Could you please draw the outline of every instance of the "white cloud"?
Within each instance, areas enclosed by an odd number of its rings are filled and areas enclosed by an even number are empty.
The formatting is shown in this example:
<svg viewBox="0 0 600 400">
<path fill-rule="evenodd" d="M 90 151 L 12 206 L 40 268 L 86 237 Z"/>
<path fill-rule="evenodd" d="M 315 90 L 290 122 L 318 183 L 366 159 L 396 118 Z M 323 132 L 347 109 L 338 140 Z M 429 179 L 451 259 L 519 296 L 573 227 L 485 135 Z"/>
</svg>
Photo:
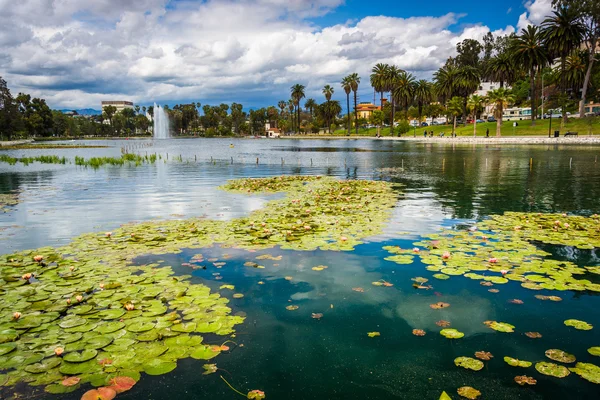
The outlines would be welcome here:
<svg viewBox="0 0 600 400">
<path fill-rule="evenodd" d="M 536 0 L 532 1 L 529 1 L 525 4 L 526 12 L 521 14 L 518 21 L 517 26 L 519 30 L 526 28 L 528 25 L 539 24 L 548 16 L 551 14 L 553 8 L 552 5 L 552 0 Z"/>
<path fill-rule="evenodd" d="M 297 82 L 307 85 L 307 95 L 322 101 L 321 87 L 329 82 L 337 89 L 334 98 L 343 98 L 338 81 L 347 73 L 358 72 L 367 86 L 371 67 L 378 62 L 394 63 L 422 78 L 427 78 L 454 53 L 456 42 L 466 38 L 481 39 L 490 29 L 482 25 L 464 27 L 455 33 L 450 29 L 462 16 L 454 14 L 432 17 L 398 18 L 379 16 L 321 28 L 315 26 L 305 18 L 326 14 L 340 5 L 344 0 L 221 0 L 168 2 L 164 0 L 98 0 L 91 2 L 76 0 L 57 0 L 53 2 L 0 0 L 0 8 L 8 12 L 0 14 L 0 71 L 14 92 L 23 91 L 46 98 L 52 107 L 99 107 L 100 99 L 119 98 L 144 103 L 191 100 L 212 103 L 220 101 L 238 101 L 247 106 L 261 105 L 288 98 L 290 85 Z M 532 19 L 537 17 L 539 0 L 527 6 Z M 494 33 L 510 32 L 512 27 Z"/>
</svg>

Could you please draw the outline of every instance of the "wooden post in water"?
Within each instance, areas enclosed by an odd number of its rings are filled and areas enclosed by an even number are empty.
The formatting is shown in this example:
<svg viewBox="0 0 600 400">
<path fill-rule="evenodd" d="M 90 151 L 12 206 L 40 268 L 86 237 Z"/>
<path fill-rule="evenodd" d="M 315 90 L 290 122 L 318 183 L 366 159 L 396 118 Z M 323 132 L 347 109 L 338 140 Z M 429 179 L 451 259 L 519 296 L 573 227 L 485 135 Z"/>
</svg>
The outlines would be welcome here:
<svg viewBox="0 0 600 400">
<path fill-rule="evenodd" d="M 310 162 L 311 160 L 311 166 L 313 166 L 313 161 L 311 157 Z"/>
<path fill-rule="evenodd" d="M 284 165 L 284 159 L 282 156 L 281 160 L 281 164 Z"/>
<path fill-rule="evenodd" d="M 231 164 L 233 164 L 233 157 L 231 157 Z"/>
<path fill-rule="evenodd" d="M 530 158 L 530 164 L 529 162 L 530 170 L 531 172 L 532 168 L 532 158 Z"/>
<path fill-rule="evenodd" d="M 257 156 L 256 162 L 257 166 L 259 163 L 259 159 Z"/>
<path fill-rule="evenodd" d="M 572 167 L 572 158 L 570 158 L 570 170 Z"/>
</svg>

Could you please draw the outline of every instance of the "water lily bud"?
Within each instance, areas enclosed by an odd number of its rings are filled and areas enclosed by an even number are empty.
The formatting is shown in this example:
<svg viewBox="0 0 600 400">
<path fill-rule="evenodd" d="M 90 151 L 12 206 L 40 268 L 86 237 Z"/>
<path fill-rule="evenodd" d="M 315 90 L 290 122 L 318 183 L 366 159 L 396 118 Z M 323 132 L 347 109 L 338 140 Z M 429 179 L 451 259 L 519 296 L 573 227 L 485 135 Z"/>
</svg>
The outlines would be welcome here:
<svg viewBox="0 0 600 400">
<path fill-rule="evenodd" d="M 489 259 L 489 263 L 497 263 L 498 259 L 497 261 L 497 258 L 493 257 Z"/>
<path fill-rule="evenodd" d="M 104 283 L 100 283 L 99 285 L 100 289 L 104 289 Z"/>
<path fill-rule="evenodd" d="M 69 306 L 71 303 L 71 299 L 67 299 L 66 302 Z"/>
<path fill-rule="evenodd" d="M 570 225 L 567 223 L 565 223 L 564 226 L 564 228 L 569 228 Z"/>
<path fill-rule="evenodd" d="M 72 271 L 76 268 L 73 266 L 72 265 L 69 269 L 71 270 L 69 271 Z"/>
<path fill-rule="evenodd" d="M 304 227 L 305 230 L 309 230 L 312 228 L 310 226 L 306 225 Z"/>
<path fill-rule="evenodd" d="M 446 259 L 450 258 L 450 253 L 448 252 L 444 252 L 442 256 L 443 259 Z"/>
<path fill-rule="evenodd" d="M 420 251 L 420 249 L 415 247 L 414 249 L 413 247 L 413 252 L 415 253 L 419 253 Z"/>
<path fill-rule="evenodd" d="M 126 303 L 124 306 L 127 311 L 131 311 L 134 310 L 135 306 L 131 303 Z"/>
<path fill-rule="evenodd" d="M 554 222 L 555 225 L 559 225 L 562 223 L 558 220 L 557 220 L 555 221 Z"/>
<path fill-rule="evenodd" d="M 43 260 L 43 256 L 41 255 L 37 255 L 33 257 L 34 261 L 38 262 L 38 263 L 42 261 Z"/>
<path fill-rule="evenodd" d="M 22 279 L 24 280 L 28 280 L 33 276 L 32 273 L 27 273 L 23 275 L 22 274 Z"/>
<path fill-rule="evenodd" d="M 565 213 L 562 214 L 563 217 L 567 217 L 567 214 Z"/>
<path fill-rule="evenodd" d="M 105 236 L 110 238 L 112 236 L 112 232 L 107 232 L 106 231 Z"/>
<path fill-rule="evenodd" d="M 14 320 L 18 320 L 21 316 L 22 314 L 19 312 L 14 312 L 13 314 L 13 318 Z"/>
<path fill-rule="evenodd" d="M 79 295 L 77 297 L 76 295 L 76 300 L 77 302 L 81 302 L 83 300 L 83 296 Z"/>
<path fill-rule="evenodd" d="M 60 356 L 64 353 L 64 349 L 61 347 L 56 347 L 54 350 L 54 352 L 56 356 Z"/>
<path fill-rule="evenodd" d="M 339 238 L 341 239 L 339 240 L 343 241 L 347 241 L 348 240 L 347 237 L 343 236 Z"/>
<path fill-rule="evenodd" d="M 507 274 L 508 272 L 509 271 L 504 269 L 500 271 L 503 276 Z"/>
</svg>

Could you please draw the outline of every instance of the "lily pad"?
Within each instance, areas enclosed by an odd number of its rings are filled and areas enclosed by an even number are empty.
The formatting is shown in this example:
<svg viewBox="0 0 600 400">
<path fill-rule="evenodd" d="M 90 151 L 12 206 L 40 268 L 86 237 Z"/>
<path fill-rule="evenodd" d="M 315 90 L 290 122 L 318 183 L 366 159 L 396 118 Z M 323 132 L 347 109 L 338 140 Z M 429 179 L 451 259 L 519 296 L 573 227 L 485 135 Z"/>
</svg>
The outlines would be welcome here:
<svg viewBox="0 0 600 400">
<path fill-rule="evenodd" d="M 484 365 L 485 364 L 481 361 L 473 358 L 467 357 L 459 357 L 454 360 L 455 365 L 466 369 L 470 369 L 476 371 L 483 369 Z"/>
<path fill-rule="evenodd" d="M 457 392 L 459 395 L 468 399 L 476 399 L 481 395 L 480 391 L 472 387 L 468 386 L 464 386 L 457 389 Z"/>
<path fill-rule="evenodd" d="M 600 384 L 600 367 L 593 364 L 587 363 L 578 362 L 574 368 L 570 368 L 570 372 L 571 371 L 578 375 L 582 378 L 588 381 L 596 384 Z"/>
<path fill-rule="evenodd" d="M 464 337 L 464 333 L 457 330 L 458 329 L 450 328 L 445 328 L 447 329 L 442 329 L 440 332 L 441 335 L 449 339 L 458 339 Z"/>
<path fill-rule="evenodd" d="M 535 366 L 536 370 L 542 374 L 551 376 L 559 378 L 564 378 L 570 374 L 569 369 L 563 366 L 552 363 L 546 362 L 538 362 Z"/>
<path fill-rule="evenodd" d="M 504 361 L 509 365 L 515 367 L 520 367 L 527 368 L 531 366 L 532 362 L 521 360 L 515 358 L 504 356 Z"/>
<path fill-rule="evenodd" d="M 600 356 L 600 347 L 592 347 L 587 349 L 588 353 L 595 356 Z"/>
<path fill-rule="evenodd" d="M 99 351 L 90 348 L 81 352 L 74 352 L 66 354 L 63 357 L 64 360 L 71 363 L 81 363 L 92 359 L 96 357 Z"/>
<path fill-rule="evenodd" d="M 565 320 L 564 323 L 567 326 L 574 327 L 575 329 L 582 330 L 589 330 L 594 329 L 592 325 L 584 321 L 573 319 L 568 319 L 570 320 Z"/>
<path fill-rule="evenodd" d="M 156 358 L 144 364 L 143 367 L 144 372 L 149 375 L 160 375 L 168 373 L 175 369 L 177 367 L 177 363 L 173 361 L 167 360 L 163 360 L 159 358 Z"/>
<path fill-rule="evenodd" d="M 8 342 L 10 343 L 6 343 L 0 344 L 0 356 L 7 354 L 11 352 L 16 349 L 17 345 L 13 342 Z"/>
<path fill-rule="evenodd" d="M 555 361 L 557 361 L 565 363 L 572 363 L 576 361 L 576 357 L 574 355 L 570 354 L 558 349 L 550 349 L 545 351 L 545 356 Z"/>
</svg>

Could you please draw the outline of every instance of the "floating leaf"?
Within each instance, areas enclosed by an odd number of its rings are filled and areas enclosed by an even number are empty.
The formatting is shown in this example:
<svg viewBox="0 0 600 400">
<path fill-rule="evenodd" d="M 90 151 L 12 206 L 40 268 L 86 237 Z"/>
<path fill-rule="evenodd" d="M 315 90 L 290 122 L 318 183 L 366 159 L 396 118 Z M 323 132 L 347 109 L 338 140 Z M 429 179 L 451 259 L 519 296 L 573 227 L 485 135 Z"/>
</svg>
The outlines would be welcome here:
<svg viewBox="0 0 600 400">
<path fill-rule="evenodd" d="M 256 399 L 258 400 L 263 399 L 265 398 L 265 394 L 263 391 L 257 390 L 252 390 L 247 394 L 247 398 L 250 399 Z"/>
<path fill-rule="evenodd" d="M 119 376 L 112 378 L 109 382 L 109 388 L 114 390 L 117 394 L 122 393 L 129 390 L 136 384 L 136 380 L 134 378 L 127 376 Z"/>
<path fill-rule="evenodd" d="M 563 378 L 569 375 L 570 373 L 566 367 L 552 363 L 546 362 L 538 362 L 535 366 L 536 370 L 542 374 L 551 376 L 559 378 Z"/>
<path fill-rule="evenodd" d="M 439 398 L 439 400 L 452 400 L 450 396 L 444 391 L 443 391 Z"/>
<path fill-rule="evenodd" d="M 459 395 L 468 399 L 475 399 L 481 395 L 480 391 L 472 387 L 468 386 L 465 386 L 458 388 L 457 391 Z"/>
<path fill-rule="evenodd" d="M 430 305 L 430 308 L 435 309 L 441 309 L 449 307 L 451 305 L 448 303 L 443 302 L 439 302 Z"/>
<path fill-rule="evenodd" d="M 244 295 L 240 293 L 236 293 L 231 296 L 236 299 L 243 298 L 244 296 Z"/>
<path fill-rule="evenodd" d="M 586 322 L 579 320 L 573 319 L 569 319 L 564 321 L 564 324 L 567 326 L 574 327 L 575 329 L 582 330 L 589 330 L 594 329 L 592 325 Z"/>
<path fill-rule="evenodd" d="M 509 365 L 515 367 L 520 367 L 527 368 L 531 366 L 532 362 L 521 360 L 515 358 L 504 356 L 504 361 Z"/>
<path fill-rule="evenodd" d="M 369 332 L 367 333 L 369 337 L 373 338 L 374 337 L 380 336 L 380 332 Z"/>
<path fill-rule="evenodd" d="M 476 371 L 483 369 L 484 365 L 485 364 L 481 361 L 473 358 L 467 357 L 459 357 L 454 360 L 455 365 L 466 369 L 470 369 Z"/>
<path fill-rule="evenodd" d="M 516 376 L 514 379 L 514 381 L 518 384 L 522 386 L 527 385 L 535 385 L 537 382 L 537 380 L 531 377 L 526 376 L 522 375 L 524 376 Z"/>
<path fill-rule="evenodd" d="M 234 290 L 236 286 L 228 284 L 223 284 L 225 285 L 221 285 L 219 289 L 224 290 L 222 289 Z"/>
<path fill-rule="evenodd" d="M 576 357 L 574 355 L 570 354 L 558 349 L 550 349 L 545 351 L 545 356 L 555 361 L 557 361 L 565 363 L 572 363 L 576 361 Z"/>
<path fill-rule="evenodd" d="M 363 293 L 364 291 L 365 290 L 361 287 L 355 287 L 351 289 L 356 292 Z"/>
<path fill-rule="evenodd" d="M 600 367 L 593 364 L 587 363 L 578 362 L 574 368 L 570 368 L 570 372 L 571 371 L 578 375 L 582 378 L 588 381 L 596 384 L 600 384 Z"/>
<path fill-rule="evenodd" d="M 588 353 L 595 356 L 600 356 L 600 347 L 592 347 L 587 349 Z"/>
<path fill-rule="evenodd" d="M 514 332 L 514 330 L 515 326 L 512 325 L 507 323 L 494 321 L 485 321 L 484 324 L 488 326 L 490 328 L 499 332 L 508 333 Z"/>
<path fill-rule="evenodd" d="M 204 364 L 203 367 L 205 370 L 206 371 L 202 374 L 205 375 L 211 374 L 217 372 L 217 368 L 216 364 Z"/>
<path fill-rule="evenodd" d="M 77 385 L 80 381 L 81 380 L 80 378 L 75 376 L 71 376 L 64 379 L 61 383 L 64 386 L 68 386 L 66 387 Z"/>
<path fill-rule="evenodd" d="M 413 335 L 418 336 L 425 336 L 426 334 L 426 332 L 424 330 L 420 329 L 413 329 L 412 332 Z"/>
<path fill-rule="evenodd" d="M 449 339 L 458 339 L 464 337 L 464 333 L 457 330 L 453 328 L 445 328 L 447 329 L 442 329 L 440 332 L 441 335 Z"/>
<path fill-rule="evenodd" d="M 177 363 L 173 361 L 160 359 L 161 358 L 156 358 L 143 364 L 143 369 L 146 374 L 151 375 L 160 375 L 168 373 L 175 369 L 177 365 Z"/>
<path fill-rule="evenodd" d="M 540 338 L 543 336 L 538 332 L 526 332 L 525 334 L 527 337 L 535 339 L 536 338 Z"/>
<path fill-rule="evenodd" d="M 88 349 L 81 352 L 75 352 L 69 353 L 63 356 L 64 360 L 71 363 L 82 363 L 86 361 L 90 360 L 96 357 L 98 353 L 98 351 L 94 349 Z"/>
<path fill-rule="evenodd" d="M 112 388 L 106 387 L 100 387 L 102 388 L 94 389 L 90 390 L 84 394 L 81 398 L 81 400 L 110 400 L 114 399 L 117 393 Z"/>
<path fill-rule="evenodd" d="M 287 308 L 285 309 L 292 311 L 296 310 L 300 307 L 296 305 L 289 305 L 285 307 Z"/>
<path fill-rule="evenodd" d="M 323 316 L 323 314 L 321 313 L 312 313 L 311 317 L 314 319 L 320 320 Z"/>
<path fill-rule="evenodd" d="M 493 356 L 492 353 L 483 351 L 479 351 L 475 353 L 476 358 L 483 360 L 489 360 L 494 357 Z"/>
</svg>

